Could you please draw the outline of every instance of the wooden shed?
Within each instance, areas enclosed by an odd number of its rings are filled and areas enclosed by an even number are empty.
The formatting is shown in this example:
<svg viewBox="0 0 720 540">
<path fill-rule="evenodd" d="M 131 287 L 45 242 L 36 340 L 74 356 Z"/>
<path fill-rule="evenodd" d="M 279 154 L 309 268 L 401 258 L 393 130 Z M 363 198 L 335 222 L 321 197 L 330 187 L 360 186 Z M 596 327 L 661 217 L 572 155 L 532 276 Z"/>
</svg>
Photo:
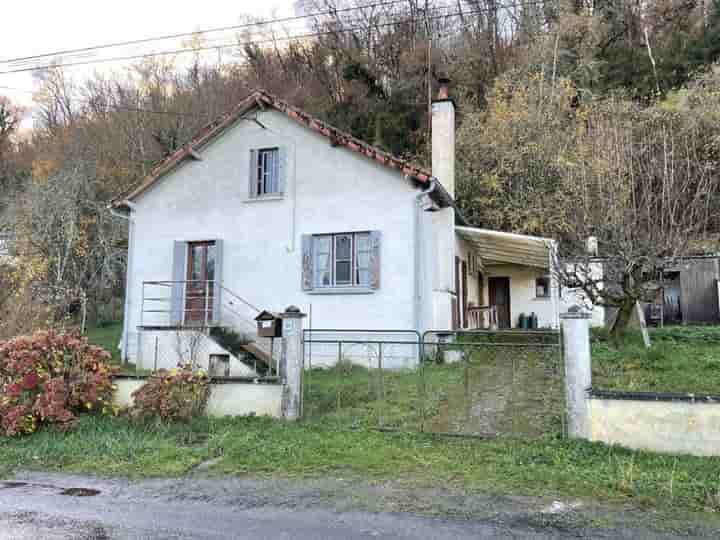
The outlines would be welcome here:
<svg viewBox="0 0 720 540">
<path fill-rule="evenodd" d="M 688 325 L 699 324 L 720 324 L 720 298 L 718 294 L 718 283 L 720 279 L 720 256 L 699 256 L 686 258 L 670 267 L 665 268 L 664 275 L 664 319 L 666 323 L 680 323 Z"/>
</svg>

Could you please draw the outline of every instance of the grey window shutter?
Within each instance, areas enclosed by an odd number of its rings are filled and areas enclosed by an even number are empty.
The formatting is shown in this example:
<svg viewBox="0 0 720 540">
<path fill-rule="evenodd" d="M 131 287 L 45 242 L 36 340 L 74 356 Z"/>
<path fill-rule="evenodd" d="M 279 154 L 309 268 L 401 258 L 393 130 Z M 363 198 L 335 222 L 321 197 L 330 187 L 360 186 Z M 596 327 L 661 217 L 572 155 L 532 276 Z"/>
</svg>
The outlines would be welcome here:
<svg viewBox="0 0 720 540">
<path fill-rule="evenodd" d="M 223 258 L 223 243 L 222 239 L 215 239 L 215 266 L 214 273 L 213 296 L 213 301 L 212 322 L 216 324 L 221 324 L 222 290 L 222 280 Z"/>
<path fill-rule="evenodd" d="M 381 231 L 370 231 L 370 250 L 369 273 L 369 285 L 371 289 L 380 289 L 381 259 Z"/>
<path fill-rule="evenodd" d="M 173 248 L 172 273 L 171 297 L 170 316 L 170 325 L 181 325 L 183 321 L 183 304 L 185 287 L 183 281 L 185 280 L 186 264 L 187 246 L 186 242 L 180 241 L 175 241 Z"/>
<path fill-rule="evenodd" d="M 278 186 L 278 193 L 284 193 L 286 188 L 287 182 L 287 172 L 288 168 L 287 157 L 287 147 L 279 147 L 278 152 Z"/>
<path fill-rule="evenodd" d="M 258 155 L 257 150 L 252 149 L 254 150 L 250 150 L 249 163 L 249 185 L 248 190 L 249 197 L 258 197 L 258 190 L 257 192 L 258 185 L 258 161 L 257 163 Z"/>
<path fill-rule="evenodd" d="M 313 239 L 312 235 L 302 235 L 302 290 L 313 290 L 313 268 L 314 264 L 313 251 Z"/>
</svg>

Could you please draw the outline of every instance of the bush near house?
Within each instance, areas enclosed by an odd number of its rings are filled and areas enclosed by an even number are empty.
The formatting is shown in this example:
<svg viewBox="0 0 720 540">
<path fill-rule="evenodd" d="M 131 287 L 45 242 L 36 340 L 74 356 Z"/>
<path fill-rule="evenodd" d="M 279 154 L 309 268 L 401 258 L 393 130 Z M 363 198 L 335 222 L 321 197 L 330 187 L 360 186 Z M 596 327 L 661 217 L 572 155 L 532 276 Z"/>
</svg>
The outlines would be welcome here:
<svg viewBox="0 0 720 540">
<path fill-rule="evenodd" d="M 133 393 L 134 404 L 130 412 L 132 417 L 143 420 L 156 419 L 163 423 L 176 422 L 189 422 L 193 419 L 204 414 L 210 390 L 209 377 L 202 371 L 194 371 L 187 365 L 181 368 L 169 370 L 159 370 L 149 377 L 146 383 Z"/>
<path fill-rule="evenodd" d="M 115 369 L 109 363 L 110 355 L 105 350 L 90 344 L 86 339 L 74 334 L 64 334 L 49 330 L 0 342 L 0 386 L 2 393 L 0 400 L 0 432 L 8 437 L 32 433 L 42 426 L 51 424 L 67 429 L 73 425 L 78 415 L 83 412 L 109 412 L 111 408 L 113 388 L 112 379 Z"/>
</svg>

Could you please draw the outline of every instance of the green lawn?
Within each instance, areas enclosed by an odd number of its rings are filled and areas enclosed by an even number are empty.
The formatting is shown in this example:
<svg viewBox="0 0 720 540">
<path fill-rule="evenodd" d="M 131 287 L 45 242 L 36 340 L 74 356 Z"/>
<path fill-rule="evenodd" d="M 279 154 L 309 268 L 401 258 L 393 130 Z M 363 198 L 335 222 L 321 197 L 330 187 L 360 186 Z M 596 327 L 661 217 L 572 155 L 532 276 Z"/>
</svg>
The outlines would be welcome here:
<svg viewBox="0 0 720 540">
<path fill-rule="evenodd" d="M 184 474 L 206 460 L 215 459 L 211 473 L 302 478 L 340 478 L 368 482 L 391 482 L 410 487 L 453 487 L 504 494 L 536 495 L 560 498 L 577 497 L 609 502 L 626 502 L 664 510 L 720 511 L 720 458 L 655 455 L 586 442 L 562 440 L 553 429 L 547 435 L 531 438 L 465 439 L 413 433 L 386 433 L 369 428 L 379 424 L 412 429 L 420 417 L 419 396 L 425 391 L 425 415 L 443 418 L 443 404 L 452 403 L 452 395 L 465 388 L 462 367 L 427 365 L 426 389 L 422 389 L 414 372 L 396 372 L 379 381 L 371 371 L 346 366 L 307 374 L 306 421 L 293 424 L 262 418 L 200 419 L 192 426 L 142 426 L 121 418 L 83 416 L 74 432 L 63 433 L 48 429 L 27 438 L 0 439 L 0 474 L 7 475 L 16 469 L 25 468 L 130 476 L 175 476 Z M 706 329 L 669 329 L 653 331 L 654 347 L 649 353 L 642 349 L 638 336 L 630 336 L 618 345 L 596 335 L 593 344 L 595 386 L 633 390 L 717 392 L 716 376 L 720 374 L 720 330 Z M 90 331 L 88 335 L 94 343 L 116 344 L 118 325 Z M 524 397 L 533 371 L 527 372 L 512 380 Z M 495 385 L 490 372 L 480 370 L 475 380 L 488 380 Z M 507 357 L 491 357 L 502 365 L 507 365 Z"/>
<path fill-rule="evenodd" d="M 54 470 L 137 477 L 182 475 L 206 459 L 220 457 L 211 471 L 215 473 L 300 478 L 340 478 L 365 482 L 392 482 L 409 487 L 453 487 L 504 494 L 591 498 L 598 501 L 627 502 L 666 510 L 720 511 L 720 459 L 663 456 L 608 447 L 598 444 L 549 438 L 530 441 L 511 439 L 482 440 L 449 438 L 359 430 L 331 430 L 315 424 L 291 424 L 260 418 L 242 418 L 205 421 L 195 427 L 196 438 L 190 440 L 184 427 L 143 428 L 120 418 L 83 417 L 76 430 L 69 433 L 46 431 L 21 439 L 0 439 L 0 472 L 6 475 L 16 468 Z"/>
<path fill-rule="evenodd" d="M 111 353 L 112 357 L 113 363 L 120 364 L 120 352 L 118 348 L 122 333 L 122 322 L 114 322 L 105 325 L 86 329 L 85 335 L 92 344 L 99 346 Z"/>
<path fill-rule="evenodd" d="M 593 376 L 593 386 L 597 388 L 637 391 L 720 394 L 720 327 L 667 327 L 650 330 L 652 346 L 650 350 L 644 349 L 639 332 L 630 332 L 618 344 L 607 338 L 606 332 L 594 332 L 592 348 Z"/>
</svg>

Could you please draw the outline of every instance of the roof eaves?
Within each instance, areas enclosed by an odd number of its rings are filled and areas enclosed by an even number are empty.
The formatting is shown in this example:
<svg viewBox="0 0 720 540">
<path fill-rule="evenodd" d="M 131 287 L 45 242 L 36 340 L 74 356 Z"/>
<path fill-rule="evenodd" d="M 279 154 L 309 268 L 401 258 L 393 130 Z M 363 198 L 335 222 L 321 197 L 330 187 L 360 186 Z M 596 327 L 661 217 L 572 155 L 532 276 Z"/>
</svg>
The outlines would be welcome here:
<svg viewBox="0 0 720 540">
<path fill-rule="evenodd" d="M 147 190 L 163 176 L 178 166 L 187 158 L 195 158 L 199 148 L 207 144 L 244 114 L 256 107 L 264 110 L 268 105 L 315 132 L 327 137 L 333 145 L 342 146 L 376 161 L 380 164 L 399 170 L 403 174 L 423 184 L 435 181 L 439 184 L 430 171 L 388 153 L 330 125 L 319 119 L 279 99 L 263 90 L 255 90 L 229 111 L 200 129 L 190 141 L 165 158 L 147 174 L 141 183 L 129 191 L 113 200 L 110 204 L 115 207 L 121 207 Z M 449 205 L 454 205 L 454 201 L 446 191 L 442 188 Z"/>
</svg>

